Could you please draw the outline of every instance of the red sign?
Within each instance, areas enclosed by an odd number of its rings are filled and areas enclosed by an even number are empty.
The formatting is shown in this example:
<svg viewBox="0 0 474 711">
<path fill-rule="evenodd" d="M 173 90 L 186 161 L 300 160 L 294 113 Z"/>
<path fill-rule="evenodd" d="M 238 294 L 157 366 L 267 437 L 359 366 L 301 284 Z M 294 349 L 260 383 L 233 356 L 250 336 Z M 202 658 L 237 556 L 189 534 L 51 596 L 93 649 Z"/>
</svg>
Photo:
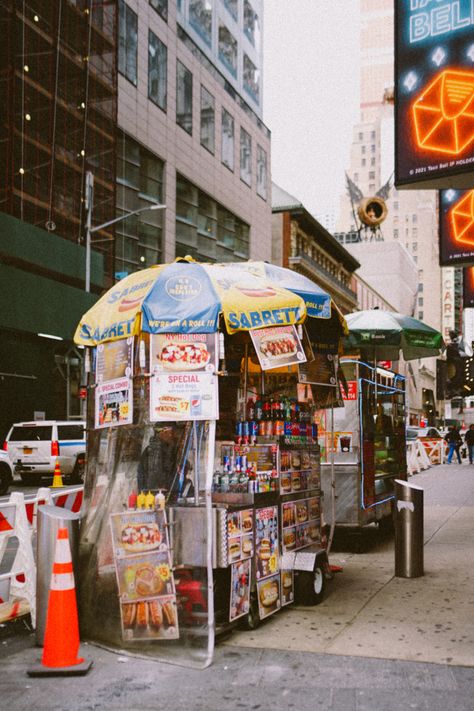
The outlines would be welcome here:
<svg viewBox="0 0 474 711">
<path fill-rule="evenodd" d="M 392 369 L 392 364 L 393 364 L 391 360 L 385 360 L 383 361 L 378 361 L 378 366 L 385 369 L 390 370 Z"/>
<path fill-rule="evenodd" d="M 357 381 L 347 381 L 347 396 L 341 384 L 341 392 L 343 400 L 353 401 L 357 400 Z"/>
</svg>

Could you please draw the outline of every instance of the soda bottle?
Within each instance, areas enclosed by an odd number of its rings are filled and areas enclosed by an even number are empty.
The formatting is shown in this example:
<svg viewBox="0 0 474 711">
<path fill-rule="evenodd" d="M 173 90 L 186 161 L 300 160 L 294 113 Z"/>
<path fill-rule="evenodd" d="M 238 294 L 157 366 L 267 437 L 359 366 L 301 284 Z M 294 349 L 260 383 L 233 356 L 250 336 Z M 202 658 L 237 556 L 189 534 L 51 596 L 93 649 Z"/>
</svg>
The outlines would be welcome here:
<svg viewBox="0 0 474 711">
<path fill-rule="evenodd" d="M 247 403 L 247 420 L 250 421 L 254 420 L 255 416 L 255 401 L 251 398 L 250 398 Z"/>
<path fill-rule="evenodd" d="M 263 400 L 259 399 L 256 401 L 255 408 L 255 418 L 258 422 L 259 421 L 263 419 L 263 410 L 262 401 Z"/>
</svg>

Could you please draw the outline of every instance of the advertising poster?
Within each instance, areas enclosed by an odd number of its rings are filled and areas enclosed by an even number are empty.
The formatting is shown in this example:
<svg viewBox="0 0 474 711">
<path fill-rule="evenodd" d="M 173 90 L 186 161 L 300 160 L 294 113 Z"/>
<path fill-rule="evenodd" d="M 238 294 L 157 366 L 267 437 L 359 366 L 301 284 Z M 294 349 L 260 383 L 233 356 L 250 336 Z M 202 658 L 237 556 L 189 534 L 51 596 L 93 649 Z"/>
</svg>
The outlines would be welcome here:
<svg viewBox="0 0 474 711">
<path fill-rule="evenodd" d="M 121 613 L 123 639 L 127 641 L 151 639 L 175 639 L 179 637 L 175 584 L 171 564 L 165 511 L 131 511 L 110 515 L 110 524 Z"/>
<path fill-rule="evenodd" d="M 259 613 L 260 618 L 263 619 L 279 610 L 281 606 L 280 591 L 280 574 L 276 574 L 265 580 L 257 582 L 257 590 Z"/>
<path fill-rule="evenodd" d="M 294 601 L 294 575 L 293 570 L 281 570 L 281 605 L 284 606 L 289 604 Z"/>
<path fill-rule="evenodd" d="M 95 428 L 103 428 L 118 425 L 131 424 L 133 420 L 133 388 L 132 384 L 133 362 L 133 347 L 134 339 L 132 337 L 98 345 L 96 350 L 95 371 L 95 381 L 97 386 L 95 394 Z"/>
<path fill-rule="evenodd" d="M 313 497 L 309 499 L 286 502 L 282 506 L 282 522 L 283 552 L 286 553 L 300 549 L 315 542 L 319 541 L 320 537 L 319 523 L 320 521 L 320 507 L 318 497 Z"/>
<path fill-rule="evenodd" d="M 259 329 L 249 331 L 262 370 L 268 370 L 282 367 L 283 366 L 296 365 L 306 362 L 306 358 L 302 344 L 297 334 L 296 327 L 292 325 L 275 327 Z"/>
<path fill-rule="evenodd" d="M 250 604 L 251 570 L 251 560 L 249 559 L 231 565 L 231 586 L 230 603 L 229 620 L 232 621 L 247 614 L 249 610 Z"/>
<path fill-rule="evenodd" d="M 464 308 L 474 308 L 474 267 L 470 267 L 463 270 L 463 304 Z"/>
<path fill-rule="evenodd" d="M 358 394 L 358 386 L 357 381 L 346 381 L 347 393 L 340 384 L 340 390 L 343 401 L 356 401 Z"/>
<path fill-rule="evenodd" d="M 227 518 L 227 533 L 228 559 L 230 563 L 252 557 L 254 549 L 253 534 L 253 509 L 229 512 Z"/>
<path fill-rule="evenodd" d="M 150 380 L 150 417 L 151 421 L 188 420 L 205 420 L 218 418 L 218 384 L 216 375 L 218 360 L 217 333 L 209 334 L 165 334 L 153 335 L 150 340 L 150 371 L 153 376 Z"/>
<path fill-rule="evenodd" d="M 440 191 L 439 248 L 439 260 L 441 266 L 456 266 L 464 264 L 474 263 L 474 190 L 459 190 L 449 189 Z"/>
<path fill-rule="evenodd" d="M 452 187 L 468 187 L 474 163 L 474 81 L 472 0 L 400 0 L 395 2 L 396 16 L 396 94 L 395 99 L 396 121 L 396 186 L 424 183 L 423 187 L 446 188 L 446 177 Z"/>
<path fill-rule="evenodd" d="M 117 380 L 104 382 L 97 385 L 95 393 L 95 428 L 103 428 L 117 425 L 132 424 L 133 420 L 133 392 L 132 381 L 129 377 Z"/>
<path fill-rule="evenodd" d="M 256 574 L 257 580 L 273 575 L 279 571 L 278 514 L 278 507 L 273 506 L 255 510 L 255 520 L 256 538 L 255 542 L 256 558 Z"/>
<path fill-rule="evenodd" d="M 96 383 L 100 383 L 107 381 L 131 377 L 133 370 L 133 344 L 134 338 L 130 338 L 99 344 L 96 350 Z"/>
</svg>

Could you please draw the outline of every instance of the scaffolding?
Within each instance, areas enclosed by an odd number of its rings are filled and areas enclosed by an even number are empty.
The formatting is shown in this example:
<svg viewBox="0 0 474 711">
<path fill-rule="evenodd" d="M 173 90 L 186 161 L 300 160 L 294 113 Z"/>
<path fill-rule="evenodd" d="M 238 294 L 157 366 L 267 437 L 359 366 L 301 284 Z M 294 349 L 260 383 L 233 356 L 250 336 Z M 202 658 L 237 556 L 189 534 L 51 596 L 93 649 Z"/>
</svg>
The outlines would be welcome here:
<svg viewBox="0 0 474 711">
<path fill-rule="evenodd" d="M 34 4 L 25 0 L 4 0 L 0 20 L 0 91 L 5 101 L 0 122 L 0 210 L 73 241 L 83 244 L 85 233 L 85 217 L 84 200 L 86 171 L 93 172 L 95 185 L 93 224 L 101 224 L 116 217 L 117 57 L 117 1 L 110 0 L 34 0 Z M 112 283 L 114 270 L 114 227 L 97 234 L 98 242 L 94 248 L 104 252 L 107 285 Z"/>
</svg>

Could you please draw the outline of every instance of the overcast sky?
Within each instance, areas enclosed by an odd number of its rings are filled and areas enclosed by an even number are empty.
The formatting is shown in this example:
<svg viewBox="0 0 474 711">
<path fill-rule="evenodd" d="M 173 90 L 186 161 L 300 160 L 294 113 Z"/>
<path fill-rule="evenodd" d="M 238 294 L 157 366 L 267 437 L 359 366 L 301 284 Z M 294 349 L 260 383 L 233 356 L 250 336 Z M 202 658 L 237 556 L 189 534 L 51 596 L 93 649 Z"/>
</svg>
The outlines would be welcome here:
<svg viewBox="0 0 474 711">
<path fill-rule="evenodd" d="M 298 198 L 311 213 L 318 215 L 337 212 L 339 196 L 344 189 L 344 171 L 348 168 L 353 126 L 359 119 L 359 0 L 264 0 L 264 13 L 263 118 L 272 133 L 272 180 Z"/>
</svg>

